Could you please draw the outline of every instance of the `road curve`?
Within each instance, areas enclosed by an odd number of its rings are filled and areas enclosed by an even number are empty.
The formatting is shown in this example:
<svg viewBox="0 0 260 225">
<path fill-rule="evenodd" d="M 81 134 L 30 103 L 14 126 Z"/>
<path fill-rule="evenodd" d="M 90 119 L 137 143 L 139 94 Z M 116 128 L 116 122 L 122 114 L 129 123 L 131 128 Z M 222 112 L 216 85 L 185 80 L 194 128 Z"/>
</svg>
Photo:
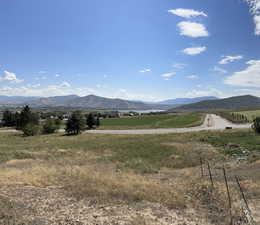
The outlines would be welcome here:
<svg viewBox="0 0 260 225">
<path fill-rule="evenodd" d="M 186 128 L 168 128 L 148 129 L 141 129 L 121 130 L 91 130 L 85 131 L 85 133 L 102 134 L 132 134 L 134 135 L 139 134 L 161 134 L 180 133 L 195 132 L 199 131 L 214 130 L 223 130 L 227 128 L 225 127 L 232 127 L 233 129 L 250 128 L 252 124 L 234 124 L 221 117 L 214 114 L 207 114 L 205 119 L 202 125 L 201 126 Z"/>
</svg>

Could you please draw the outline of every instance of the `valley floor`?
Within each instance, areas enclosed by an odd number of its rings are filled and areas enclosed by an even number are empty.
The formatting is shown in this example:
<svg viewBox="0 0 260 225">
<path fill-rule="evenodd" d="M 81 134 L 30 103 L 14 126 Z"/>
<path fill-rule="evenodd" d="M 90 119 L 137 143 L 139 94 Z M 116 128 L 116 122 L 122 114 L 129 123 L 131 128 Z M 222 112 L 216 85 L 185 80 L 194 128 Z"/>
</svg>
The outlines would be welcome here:
<svg viewBox="0 0 260 225">
<path fill-rule="evenodd" d="M 193 127 L 183 128 L 167 128 L 147 129 L 142 129 L 114 130 L 94 130 L 86 131 L 87 133 L 104 134 L 162 134 L 179 133 L 196 132 L 200 131 L 213 130 L 223 130 L 227 128 L 225 127 L 232 127 L 232 129 L 250 128 L 252 124 L 234 124 L 221 117 L 214 114 L 207 114 L 202 125 Z"/>
</svg>

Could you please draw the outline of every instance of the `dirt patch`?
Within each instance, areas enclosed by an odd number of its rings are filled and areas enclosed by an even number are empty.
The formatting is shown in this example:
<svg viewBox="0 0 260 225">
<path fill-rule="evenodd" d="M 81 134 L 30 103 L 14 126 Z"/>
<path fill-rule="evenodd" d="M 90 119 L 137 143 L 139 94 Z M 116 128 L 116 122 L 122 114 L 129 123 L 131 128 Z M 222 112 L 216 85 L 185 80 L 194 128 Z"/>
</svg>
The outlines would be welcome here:
<svg viewBox="0 0 260 225">
<path fill-rule="evenodd" d="M 193 225 L 197 224 L 204 225 L 209 225 L 192 210 L 179 211 L 175 210 L 170 210 L 159 204 L 155 204 L 143 202 L 129 205 L 123 203 L 111 204 L 98 204 L 92 199 L 84 199 L 78 200 L 72 197 L 68 197 L 63 190 L 57 187 L 39 188 L 28 186 L 2 186 L 0 189 L 1 196 L 4 196 L 14 203 L 14 209 L 20 221 L 28 222 L 33 221 L 35 225 L 83 225 L 91 225 L 95 224 L 102 225 L 141 225 L 145 224 L 154 225 L 175 225 L 186 224 Z"/>
</svg>

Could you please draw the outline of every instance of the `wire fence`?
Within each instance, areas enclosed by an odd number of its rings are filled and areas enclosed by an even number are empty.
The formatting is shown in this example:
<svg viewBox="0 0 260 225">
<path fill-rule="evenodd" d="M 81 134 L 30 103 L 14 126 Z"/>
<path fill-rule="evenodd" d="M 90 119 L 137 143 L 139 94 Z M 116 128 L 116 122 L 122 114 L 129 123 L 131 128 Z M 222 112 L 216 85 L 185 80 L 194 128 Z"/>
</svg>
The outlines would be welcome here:
<svg viewBox="0 0 260 225">
<path fill-rule="evenodd" d="M 234 223 L 234 219 L 233 210 L 234 202 L 231 196 L 230 182 L 231 183 L 232 182 L 238 191 L 239 196 L 241 203 L 241 208 L 245 223 L 248 224 L 253 225 L 257 225 L 249 205 L 248 199 L 246 198 L 245 191 L 242 184 L 241 183 L 239 176 L 235 175 L 232 178 L 236 181 L 234 182 L 230 180 L 231 176 L 227 176 L 228 172 L 224 165 L 222 168 L 216 168 L 212 167 L 209 161 L 205 160 L 202 158 L 200 158 L 200 172 L 201 177 L 205 179 L 209 179 L 212 189 L 214 192 L 216 179 L 223 179 L 226 189 L 227 203 L 229 212 L 228 212 L 230 219 L 230 225 L 235 225 Z"/>
</svg>

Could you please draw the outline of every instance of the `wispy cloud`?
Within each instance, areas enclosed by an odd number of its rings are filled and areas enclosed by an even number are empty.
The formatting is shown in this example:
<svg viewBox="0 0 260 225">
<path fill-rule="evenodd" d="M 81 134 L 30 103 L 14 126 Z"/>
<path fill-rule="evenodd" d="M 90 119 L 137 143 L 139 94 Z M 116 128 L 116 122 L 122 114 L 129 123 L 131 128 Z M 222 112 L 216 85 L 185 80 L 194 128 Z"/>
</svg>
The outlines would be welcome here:
<svg viewBox="0 0 260 225">
<path fill-rule="evenodd" d="M 168 78 L 173 76 L 176 75 L 176 74 L 172 72 L 173 73 L 166 73 L 161 75 L 161 77 Z"/>
<path fill-rule="evenodd" d="M 166 73 L 161 75 L 161 77 L 165 78 L 163 79 L 166 80 L 170 80 L 170 78 L 176 75 L 175 73 L 171 72 L 170 73 Z"/>
<path fill-rule="evenodd" d="M 24 81 L 19 79 L 18 79 L 15 73 L 10 72 L 6 71 L 4 71 L 4 73 L 3 77 L 0 77 L 0 82 L 5 81 L 17 83 L 20 83 Z"/>
<path fill-rule="evenodd" d="M 235 56 L 222 56 L 222 58 L 219 62 L 219 64 L 223 64 L 221 65 L 226 64 L 233 62 L 237 60 L 243 59 L 243 56 L 239 55 Z"/>
<path fill-rule="evenodd" d="M 201 16 L 207 17 L 207 13 L 206 15 L 205 13 L 201 11 L 197 11 L 192 9 L 187 9 L 180 8 L 176 9 L 168 10 L 169 13 L 182 17 L 189 19 L 190 18 Z"/>
<path fill-rule="evenodd" d="M 199 47 L 195 47 L 187 48 L 181 51 L 185 54 L 190 55 L 196 55 L 201 53 L 205 51 L 206 51 L 207 48 L 205 46 L 201 46 Z"/>
<path fill-rule="evenodd" d="M 216 66 L 212 69 L 215 73 L 216 72 L 224 74 L 228 72 L 224 69 L 217 66 Z"/>
<path fill-rule="evenodd" d="M 188 64 L 180 63 L 176 63 L 172 65 L 173 68 L 178 69 L 184 69 L 187 65 Z"/>
<path fill-rule="evenodd" d="M 213 96 L 220 97 L 224 96 L 224 93 L 221 91 L 215 88 L 207 88 L 203 90 L 200 87 L 200 90 L 194 89 L 190 91 L 185 94 L 185 97 L 190 97 L 195 98 L 193 97 L 198 97 Z"/>
<path fill-rule="evenodd" d="M 260 35 L 260 0 L 246 0 L 249 5 L 251 14 L 253 15 L 253 19 L 255 24 L 255 33 L 256 35 Z"/>
<path fill-rule="evenodd" d="M 151 69 L 147 68 L 145 69 L 143 69 L 138 72 L 143 73 L 151 72 Z"/>
<path fill-rule="evenodd" d="M 200 77 L 197 75 L 191 75 L 186 77 L 189 79 L 196 79 Z"/>
<path fill-rule="evenodd" d="M 183 22 L 178 23 L 177 25 L 180 31 L 180 34 L 186 36 L 195 38 L 202 37 L 207 37 L 209 36 L 209 32 L 208 32 L 206 27 L 203 24 L 195 22 L 181 21 Z"/>
</svg>

